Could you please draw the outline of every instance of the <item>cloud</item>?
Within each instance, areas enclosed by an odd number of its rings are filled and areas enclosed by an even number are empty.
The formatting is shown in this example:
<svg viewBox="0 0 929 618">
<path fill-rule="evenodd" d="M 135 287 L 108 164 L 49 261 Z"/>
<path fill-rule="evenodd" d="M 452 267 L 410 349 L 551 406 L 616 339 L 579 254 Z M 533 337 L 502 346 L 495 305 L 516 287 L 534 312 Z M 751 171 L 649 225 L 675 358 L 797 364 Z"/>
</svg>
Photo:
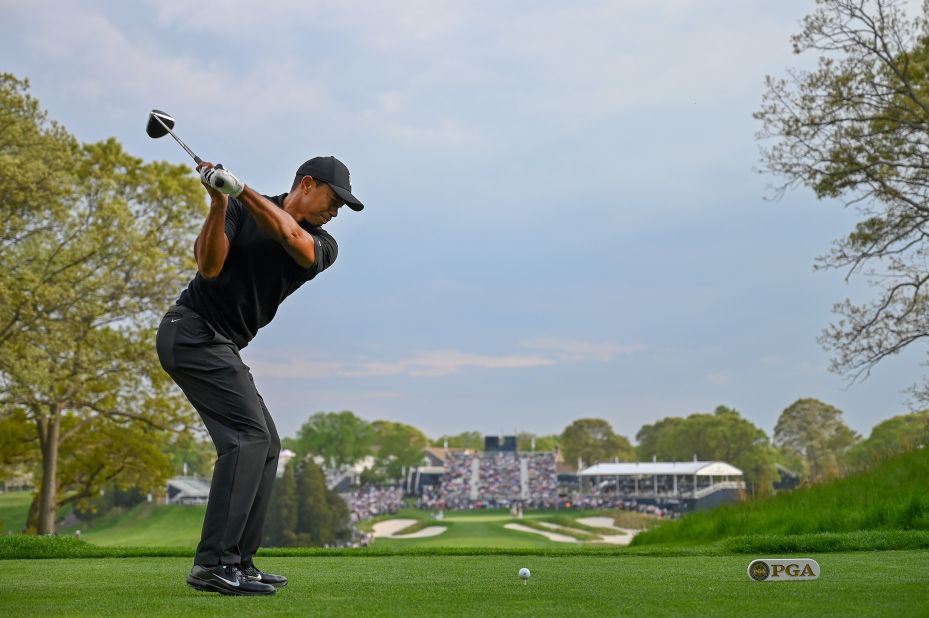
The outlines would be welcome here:
<svg viewBox="0 0 929 618">
<path fill-rule="evenodd" d="M 537 337 L 523 341 L 523 346 L 533 349 L 546 351 L 554 355 L 559 362 L 582 362 L 586 361 L 609 362 L 619 354 L 629 354 L 645 350 L 645 346 L 640 344 L 623 345 L 613 343 L 595 342 L 577 339 L 550 337 Z"/>
<path fill-rule="evenodd" d="M 78 98 L 106 103 L 109 98 L 130 92 L 148 100 L 185 99 L 205 106 L 223 95 L 225 85 L 222 73 L 208 70 L 208 64 L 191 55 L 185 56 L 164 48 L 156 37 L 135 37 L 105 14 L 75 10 L 70 12 L 54 10 L 47 13 L 36 25 L 41 26 L 24 33 L 23 38 L 31 52 L 68 70 L 61 77 Z"/>
<path fill-rule="evenodd" d="M 57 82 L 84 105 L 111 113 L 154 103 L 190 114 L 196 109 L 214 134 L 234 115 L 236 134 L 253 136 L 282 125 L 295 126 L 311 117 L 346 132 L 377 136 L 396 145 L 484 153 L 496 142 L 524 143 L 528 136 L 568 135 L 607 118 L 680 100 L 712 102 L 731 96 L 731 84 L 739 79 L 760 79 L 754 54 L 738 54 L 741 49 L 783 50 L 788 42 L 770 39 L 767 11 L 708 2 L 539 4 L 530 9 L 485 1 L 466 3 L 421 0 L 390 4 L 358 0 L 286 1 L 267 3 L 203 0 L 192 14 L 190 5 L 152 1 L 119 10 L 109 3 L 60 3 L 37 19 L 32 4 L 10 12 L 27 30 L 7 33 L 26 43 L 23 52 L 59 67 Z M 326 127 L 314 126 L 293 137 L 318 142 Z M 712 16 L 711 26 L 694 27 Z"/>
<path fill-rule="evenodd" d="M 376 392 L 360 393 L 356 393 L 355 396 L 365 399 L 375 400 L 392 399 L 397 399 L 403 397 L 402 393 L 391 391 L 374 391 Z"/>
<path fill-rule="evenodd" d="M 468 368 L 497 369 L 510 369 L 545 366 L 555 364 L 554 360 L 538 355 L 509 355 L 497 356 L 468 353 L 455 350 L 435 350 L 418 352 L 408 357 L 389 361 L 368 361 L 355 364 L 343 362 L 315 362 L 296 357 L 283 356 L 275 360 L 260 359 L 252 363 L 252 369 L 268 377 L 306 379 L 341 378 L 362 378 L 401 375 L 416 377 L 436 377 L 454 374 Z"/>
<path fill-rule="evenodd" d="M 420 351 L 405 357 L 391 360 L 350 362 L 346 361 L 317 361 L 305 359 L 300 352 L 279 352 L 263 356 L 252 362 L 252 369 L 266 377 L 298 379 L 352 378 L 367 378 L 403 375 L 413 377 L 440 377 L 455 374 L 468 369 L 483 369 L 487 370 L 536 368 L 564 363 L 589 362 L 608 362 L 620 354 L 629 354 L 646 349 L 641 344 L 625 345 L 594 342 L 578 339 L 550 337 L 537 337 L 524 341 L 522 346 L 540 351 L 534 354 L 516 354 L 494 355 L 471 353 L 453 349 Z"/>
<path fill-rule="evenodd" d="M 368 377 L 402 374 L 419 377 L 433 377 L 449 375 L 460 371 L 466 368 L 505 369 L 536 367 L 555 364 L 555 361 L 539 355 L 514 355 L 496 356 L 475 354 L 452 350 L 437 350 L 420 352 L 408 358 L 390 362 L 375 362 L 363 364 L 360 369 L 348 372 L 349 376 Z"/>
<path fill-rule="evenodd" d="M 717 385 L 725 385 L 730 383 L 731 379 L 731 373 L 727 370 L 715 370 L 705 374 L 705 379 L 710 382 Z"/>
</svg>

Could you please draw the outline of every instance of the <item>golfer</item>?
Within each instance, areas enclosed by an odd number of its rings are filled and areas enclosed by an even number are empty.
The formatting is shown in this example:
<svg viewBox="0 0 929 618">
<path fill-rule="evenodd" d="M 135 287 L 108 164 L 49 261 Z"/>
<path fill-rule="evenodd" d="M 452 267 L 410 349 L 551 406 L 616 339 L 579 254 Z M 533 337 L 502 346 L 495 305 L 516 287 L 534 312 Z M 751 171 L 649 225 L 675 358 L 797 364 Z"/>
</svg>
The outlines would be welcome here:
<svg viewBox="0 0 929 618">
<path fill-rule="evenodd" d="M 337 255 L 337 242 L 321 227 L 335 217 L 343 204 L 359 212 L 364 206 L 351 192 L 349 171 L 341 161 L 332 156 L 311 158 L 299 167 L 290 192 L 273 197 L 260 195 L 222 167 L 205 162 L 197 168 L 212 203 L 194 246 L 198 272 L 160 323 L 157 335 L 157 350 L 163 368 L 181 388 L 205 424 L 218 452 L 200 541 L 187 583 L 197 589 L 237 595 L 266 595 L 287 584 L 287 578 L 263 572 L 252 561 L 262 539 L 262 530 L 277 470 L 280 442 L 273 420 L 239 351 L 274 317 L 282 300 L 334 263 Z"/>
</svg>

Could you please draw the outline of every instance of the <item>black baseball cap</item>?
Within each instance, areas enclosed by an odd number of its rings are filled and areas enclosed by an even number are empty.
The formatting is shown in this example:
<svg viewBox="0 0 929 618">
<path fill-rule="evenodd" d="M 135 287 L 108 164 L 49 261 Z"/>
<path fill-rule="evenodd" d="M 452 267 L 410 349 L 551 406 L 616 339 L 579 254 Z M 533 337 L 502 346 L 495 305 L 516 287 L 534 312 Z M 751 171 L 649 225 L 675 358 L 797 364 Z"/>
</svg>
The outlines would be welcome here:
<svg viewBox="0 0 929 618">
<path fill-rule="evenodd" d="M 315 157 L 303 163 L 296 172 L 296 179 L 308 176 L 330 185 L 336 194 L 352 209 L 360 212 L 364 206 L 351 192 L 350 172 L 343 162 L 332 156 Z"/>
</svg>

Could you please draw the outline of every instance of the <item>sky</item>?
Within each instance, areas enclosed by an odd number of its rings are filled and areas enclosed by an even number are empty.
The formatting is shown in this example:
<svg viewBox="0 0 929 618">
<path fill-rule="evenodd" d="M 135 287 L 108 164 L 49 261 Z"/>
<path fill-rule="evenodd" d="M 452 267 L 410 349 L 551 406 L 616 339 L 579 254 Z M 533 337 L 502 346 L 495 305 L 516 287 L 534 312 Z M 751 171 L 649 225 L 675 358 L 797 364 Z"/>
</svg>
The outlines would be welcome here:
<svg viewBox="0 0 929 618">
<path fill-rule="evenodd" d="M 905 389 L 922 377 L 925 351 L 915 348 L 882 363 L 865 382 L 853 385 L 828 370 L 829 356 L 816 339 L 833 317 L 831 305 L 845 298 L 869 299 L 869 286 L 838 271 L 813 271 L 814 260 L 853 227 L 857 214 L 800 188 L 773 200 L 775 178 L 762 174 L 753 114 L 761 104 L 765 76 L 811 66 L 816 58 L 792 55 L 789 38 L 814 6 L 812 1 L 667 0 L 651 2 L 334 1 L 66 2 L 0 0 L 0 69 L 30 80 L 32 96 L 82 142 L 116 137 L 130 153 L 147 159 L 192 163 L 173 141 L 149 139 L 142 129 L 154 107 L 175 115 L 179 135 L 204 159 L 220 162 L 265 195 L 287 192 L 298 164 L 315 155 L 336 155 L 351 169 L 354 194 L 367 204 L 363 213 L 345 211 L 325 227 L 340 243 L 336 264 L 289 298 L 243 353 L 282 436 L 292 435 L 314 412 L 351 410 L 364 419 L 411 423 L 431 437 L 474 430 L 486 434 L 557 433 L 578 417 L 602 417 L 632 441 L 643 424 L 729 405 L 771 435 L 780 412 L 798 398 L 815 397 L 840 408 L 848 425 L 866 436 L 878 421 L 909 411 Z"/>
</svg>

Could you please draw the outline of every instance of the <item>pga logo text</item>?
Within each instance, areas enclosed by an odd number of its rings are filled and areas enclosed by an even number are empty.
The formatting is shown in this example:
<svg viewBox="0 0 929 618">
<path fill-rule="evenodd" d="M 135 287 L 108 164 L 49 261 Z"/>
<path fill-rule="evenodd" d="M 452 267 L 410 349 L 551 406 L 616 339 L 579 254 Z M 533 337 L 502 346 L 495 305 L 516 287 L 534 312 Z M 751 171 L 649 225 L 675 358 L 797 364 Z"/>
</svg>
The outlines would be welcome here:
<svg viewBox="0 0 929 618">
<path fill-rule="evenodd" d="M 749 564 L 747 572 L 750 578 L 756 581 L 789 581 L 814 580 L 818 578 L 820 573 L 820 568 L 817 562 L 811 559 L 756 559 Z"/>
</svg>

